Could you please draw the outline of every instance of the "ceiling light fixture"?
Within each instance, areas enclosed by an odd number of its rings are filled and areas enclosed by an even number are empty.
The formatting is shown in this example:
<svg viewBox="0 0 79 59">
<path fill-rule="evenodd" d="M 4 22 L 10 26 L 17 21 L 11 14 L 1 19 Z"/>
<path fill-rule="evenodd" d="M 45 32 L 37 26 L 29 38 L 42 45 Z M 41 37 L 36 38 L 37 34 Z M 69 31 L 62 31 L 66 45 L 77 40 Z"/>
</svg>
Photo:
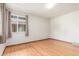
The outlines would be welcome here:
<svg viewBox="0 0 79 59">
<path fill-rule="evenodd" d="M 46 8 L 50 9 L 54 7 L 56 3 L 46 3 L 45 6 Z"/>
</svg>

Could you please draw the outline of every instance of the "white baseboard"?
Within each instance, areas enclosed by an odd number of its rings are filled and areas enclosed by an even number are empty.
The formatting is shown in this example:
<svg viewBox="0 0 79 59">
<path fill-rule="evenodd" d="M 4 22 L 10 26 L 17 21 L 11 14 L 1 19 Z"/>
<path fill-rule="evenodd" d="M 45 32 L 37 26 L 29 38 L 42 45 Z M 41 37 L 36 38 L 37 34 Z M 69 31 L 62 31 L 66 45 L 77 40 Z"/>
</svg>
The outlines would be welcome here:
<svg viewBox="0 0 79 59">
<path fill-rule="evenodd" d="M 62 41 L 68 42 L 72 43 L 73 41 L 72 40 L 68 40 L 68 39 L 55 36 L 51 37 L 50 38 Z"/>
<path fill-rule="evenodd" d="M 41 40 L 47 39 L 48 38 L 36 39 L 38 40 L 33 39 L 29 39 L 25 40 L 25 38 L 22 40 L 20 40 L 14 41 L 10 39 L 7 40 L 6 45 L 7 46 L 9 46 L 19 44 L 31 42 Z"/>
<path fill-rule="evenodd" d="M 79 43 L 75 42 L 72 42 L 73 45 L 79 46 Z"/>
<path fill-rule="evenodd" d="M 69 40 L 64 38 L 56 37 L 52 37 L 50 38 L 54 39 L 67 42 L 71 43 L 76 46 L 79 46 L 79 42 L 73 41 L 74 40 Z"/>
</svg>

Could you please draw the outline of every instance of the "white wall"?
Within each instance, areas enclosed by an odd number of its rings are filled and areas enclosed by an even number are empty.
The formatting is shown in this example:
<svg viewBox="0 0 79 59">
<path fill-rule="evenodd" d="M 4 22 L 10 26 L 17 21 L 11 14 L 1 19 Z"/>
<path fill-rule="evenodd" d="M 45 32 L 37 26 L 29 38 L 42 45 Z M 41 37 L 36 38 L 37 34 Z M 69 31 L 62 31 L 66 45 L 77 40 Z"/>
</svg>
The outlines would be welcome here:
<svg viewBox="0 0 79 59">
<path fill-rule="evenodd" d="M 12 38 L 7 40 L 7 45 L 17 44 L 21 43 L 25 43 L 26 42 L 38 40 L 42 39 L 49 38 L 49 20 L 47 19 L 42 18 L 37 16 L 29 15 L 28 23 L 29 21 L 28 26 L 29 24 L 29 36 L 26 37 L 22 34 L 15 34 L 13 38 L 12 36 Z M 18 36 L 16 38 L 16 35 L 20 35 Z"/>
<path fill-rule="evenodd" d="M 49 21 L 51 21 L 51 38 L 53 38 L 65 41 L 71 42 L 75 42 L 79 43 L 79 11 L 75 11 L 77 12 L 74 12 L 61 16 L 54 19 L 53 18 Z"/>
<path fill-rule="evenodd" d="M 34 16 L 30 16 L 29 19 L 29 37 L 30 41 L 31 39 L 35 40 L 48 38 L 49 36 L 49 20 L 38 17 Z"/>
</svg>

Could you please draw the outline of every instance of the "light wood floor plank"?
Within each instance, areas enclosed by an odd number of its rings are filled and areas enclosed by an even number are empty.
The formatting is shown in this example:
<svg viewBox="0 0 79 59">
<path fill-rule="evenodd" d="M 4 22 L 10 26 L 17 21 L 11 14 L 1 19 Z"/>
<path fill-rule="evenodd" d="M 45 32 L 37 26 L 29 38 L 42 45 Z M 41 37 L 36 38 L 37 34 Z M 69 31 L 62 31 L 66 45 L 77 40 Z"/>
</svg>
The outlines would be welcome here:
<svg viewBox="0 0 79 59">
<path fill-rule="evenodd" d="M 60 41 L 48 39 L 49 40 L 45 40 L 33 42 L 29 43 L 23 44 L 12 46 L 6 47 L 5 52 L 4 50 L 3 56 L 79 56 L 79 47 L 77 46 L 72 45 L 72 44 Z"/>
</svg>

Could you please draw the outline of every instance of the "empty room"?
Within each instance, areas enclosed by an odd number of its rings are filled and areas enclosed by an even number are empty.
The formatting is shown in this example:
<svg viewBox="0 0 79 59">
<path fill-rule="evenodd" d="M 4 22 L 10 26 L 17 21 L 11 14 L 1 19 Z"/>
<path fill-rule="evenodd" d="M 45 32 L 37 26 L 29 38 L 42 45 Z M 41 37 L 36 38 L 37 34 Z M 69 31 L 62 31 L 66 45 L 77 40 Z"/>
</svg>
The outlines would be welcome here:
<svg viewBox="0 0 79 59">
<path fill-rule="evenodd" d="M 79 56 L 79 3 L 0 3 L 0 56 Z"/>
</svg>

